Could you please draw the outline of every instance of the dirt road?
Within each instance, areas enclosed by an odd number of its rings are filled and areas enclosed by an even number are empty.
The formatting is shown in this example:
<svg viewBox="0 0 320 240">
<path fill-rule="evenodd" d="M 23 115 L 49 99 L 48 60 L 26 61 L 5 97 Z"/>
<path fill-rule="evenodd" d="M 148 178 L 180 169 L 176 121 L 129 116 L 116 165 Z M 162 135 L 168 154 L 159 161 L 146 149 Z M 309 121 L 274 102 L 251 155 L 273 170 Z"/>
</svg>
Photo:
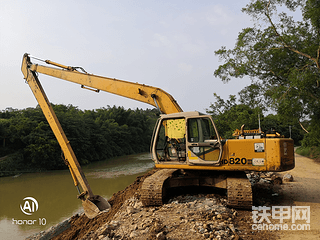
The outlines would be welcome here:
<svg viewBox="0 0 320 240">
<path fill-rule="evenodd" d="M 293 176 L 294 180 L 291 182 L 284 183 L 281 187 L 282 194 L 282 198 L 279 203 L 279 206 L 310 206 L 310 230 L 301 231 L 297 230 L 280 230 L 278 235 L 281 239 L 285 240 L 316 239 L 320 239 L 320 164 L 311 159 L 297 155 L 296 156 L 296 167 L 292 170 L 288 172 Z M 306 221 L 296 221 L 302 224 L 307 222 Z M 289 222 L 292 223 L 292 217 Z"/>
</svg>

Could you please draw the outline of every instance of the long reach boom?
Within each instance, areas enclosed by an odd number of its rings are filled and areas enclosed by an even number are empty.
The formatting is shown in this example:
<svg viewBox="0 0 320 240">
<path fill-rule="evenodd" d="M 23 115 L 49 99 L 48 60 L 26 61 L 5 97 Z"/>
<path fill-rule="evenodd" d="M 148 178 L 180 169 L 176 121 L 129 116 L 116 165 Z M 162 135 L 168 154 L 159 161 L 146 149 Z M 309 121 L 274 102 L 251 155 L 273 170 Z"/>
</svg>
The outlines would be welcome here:
<svg viewBox="0 0 320 240">
<path fill-rule="evenodd" d="M 32 72 L 36 72 L 73 82 L 81 85 L 82 88 L 86 88 L 98 92 L 101 90 L 107 92 L 146 103 L 158 108 L 163 114 L 167 114 L 181 112 L 183 111 L 176 101 L 171 95 L 159 88 L 137 83 L 130 82 L 113 78 L 104 77 L 77 71 L 78 68 L 67 66 L 53 62 L 49 60 L 44 60 L 45 63 L 58 67 L 56 68 L 34 64 L 31 62 L 28 54 L 24 54 L 22 68 L 25 73 L 28 68 Z"/>
<path fill-rule="evenodd" d="M 110 209 L 110 205 L 105 199 L 98 195 L 94 195 L 66 136 L 38 78 L 36 73 L 40 73 L 79 84 L 83 88 L 99 92 L 100 90 L 133 99 L 142 102 L 147 103 L 158 108 L 161 113 L 166 114 L 181 112 L 183 111 L 172 96 L 161 89 L 141 84 L 89 74 L 81 68 L 67 66 L 47 60 L 37 59 L 55 67 L 42 66 L 31 62 L 29 54 L 24 54 L 21 68 L 27 83 L 28 83 L 46 118 L 54 134 L 60 145 L 65 159 L 64 159 L 69 168 L 72 177 L 80 195 L 77 197 L 81 199 L 85 213 L 89 218 L 93 218 L 102 211 Z M 80 183 L 82 190 L 78 187 Z M 78 71 L 80 68 L 83 72 Z"/>
</svg>

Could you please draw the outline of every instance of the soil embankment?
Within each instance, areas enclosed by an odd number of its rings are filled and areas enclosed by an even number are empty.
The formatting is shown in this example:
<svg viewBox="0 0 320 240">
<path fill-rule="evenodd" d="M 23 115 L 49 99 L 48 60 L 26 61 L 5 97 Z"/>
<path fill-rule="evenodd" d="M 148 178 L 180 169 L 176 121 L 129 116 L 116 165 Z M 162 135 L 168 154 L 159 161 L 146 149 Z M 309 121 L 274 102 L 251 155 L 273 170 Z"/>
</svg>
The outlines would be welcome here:
<svg viewBox="0 0 320 240">
<path fill-rule="evenodd" d="M 270 182 L 270 175 L 266 177 L 265 174 L 253 174 L 249 177 L 253 184 L 254 206 L 291 206 L 311 206 L 310 230 L 301 231 L 297 230 L 260 231 L 252 229 L 253 222 L 251 210 L 234 210 L 226 207 L 226 197 L 223 191 L 218 193 L 212 192 L 196 192 L 172 196 L 169 202 L 160 207 L 143 207 L 140 201 L 139 189 L 144 179 L 157 170 L 153 170 L 142 176 L 124 190 L 114 194 L 109 201 L 112 206 L 110 211 L 102 214 L 91 220 L 82 214 L 73 216 L 68 223 L 68 228 L 52 239 L 101 239 L 105 240 L 112 239 L 286 239 L 320 239 L 320 165 L 312 160 L 296 154 L 296 168 L 288 172 L 293 176 L 293 182 L 285 182 L 280 185 Z M 278 219 L 269 219 L 274 223 L 279 223 Z M 47 239 L 53 237 L 47 234 Z M 285 221 L 291 221 L 291 218 Z"/>
</svg>

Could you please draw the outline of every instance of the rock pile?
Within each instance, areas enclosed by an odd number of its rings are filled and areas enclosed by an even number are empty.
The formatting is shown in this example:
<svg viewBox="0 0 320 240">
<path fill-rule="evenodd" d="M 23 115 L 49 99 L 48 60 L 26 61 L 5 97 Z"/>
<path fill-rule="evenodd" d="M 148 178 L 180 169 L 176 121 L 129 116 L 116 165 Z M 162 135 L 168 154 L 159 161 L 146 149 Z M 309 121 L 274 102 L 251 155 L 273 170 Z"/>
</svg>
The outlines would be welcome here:
<svg viewBox="0 0 320 240">
<path fill-rule="evenodd" d="M 240 239 L 253 240 L 276 239 L 272 232 L 264 231 L 252 231 L 252 214 L 251 210 L 237 210 L 225 207 L 227 202 L 225 193 L 220 194 L 211 194 L 199 193 L 183 195 L 173 197 L 164 205 L 157 207 L 144 207 L 140 200 L 139 189 L 144 179 L 153 172 L 149 172 L 143 176 L 137 178 L 136 181 L 125 189 L 114 194 L 109 201 L 112 206 L 111 211 L 102 213 L 93 219 L 88 219 L 84 214 L 76 215 L 65 221 L 45 231 L 29 237 L 28 239 L 37 240 L 53 239 L 54 240 L 72 240 L 76 239 L 87 240 L 103 240 L 132 239 L 136 240 L 143 239 L 158 240 L 205 239 L 218 240 L 222 239 L 235 240 Z M 253 192 L 253 200 L 255 206 L 266 206 L 271 205 L 278 195 L 275 191 L 275 187 L 279 186 L 275 180 L 283 179 L 279 175 L 275 175 L 271 173 L 248 173 L 247 176 L 252 184 Z"/>
<path fill-rule="evenodd" d="M 253 186 L 258 183 L 276 184 L 276 185 L 280 184 L 284 181 L 282 177 L 275 173 L 271 172 L 251 172 L 247 174 L 247 176 L 252 185 Z"/>
<path fill-rule="evenodd" d="M 83 239 L 101 239 L 105 240 L 112 239 L 156 239 L 160 240 L 169 239 L 239 239 L 237 227 L 233 224 L 237 211 L 226 207 L 226 199 L 212 194 L 206 195 L 205 194 L 193 195 L 179 196 L 172 199 L 168 203 L 160 207 L 143 207 L 140 201 L 135 196 L 126 201 L 110 223 L 104 225 L 97 230 L 84 237 Z"/>
</svg>

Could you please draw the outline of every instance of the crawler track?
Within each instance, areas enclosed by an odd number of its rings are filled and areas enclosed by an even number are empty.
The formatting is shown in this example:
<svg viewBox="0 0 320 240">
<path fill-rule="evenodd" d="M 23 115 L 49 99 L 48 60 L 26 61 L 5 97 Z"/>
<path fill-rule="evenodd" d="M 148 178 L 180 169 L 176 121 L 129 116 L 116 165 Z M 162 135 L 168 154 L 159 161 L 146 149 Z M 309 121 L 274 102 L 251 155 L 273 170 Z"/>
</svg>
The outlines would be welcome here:
<svg viewBox="0 0 320 240">
<path fill-rule="evenodd" d="M 228 206 L 235 208 L 250 209 L 252 206 L 252 190 L 251 185 L 244 172 L 230 173 L 217 173 L 219 172 L 212 173 L 197 171 L 186 173 L 176 169 L 162 169 L 145 179 L 141 187 L 140 191 L 142 204 L 145 206 L 159 206 L 163 204 L 166 197 L 166 193 L 169 188 L 179 187 L 200 186 L 213 187 L 227 189 L 228 201 Z"/>
<path fill-rule="evenodd" d="M 141 200 L 144 206 L 159 206 L 163 204 L 163 200 L 166 194 L 166 190 L 165 183 L 167 179 L 171 178 L 173 173 L 179 170 L 175 169 L 163 169 L 158 171 L 144 180 L 144 182 L 141 187 Z"/>
<path fill-rule="evenodd" d="M 243 177 L 239 177 L 235 178 L 229 177 L 227 180 L 227 184 L 228 206 L 235 208 L 251 209 L 252 205 L 252 189 L 250 181 L 245 176 Z"/>
</svg>

